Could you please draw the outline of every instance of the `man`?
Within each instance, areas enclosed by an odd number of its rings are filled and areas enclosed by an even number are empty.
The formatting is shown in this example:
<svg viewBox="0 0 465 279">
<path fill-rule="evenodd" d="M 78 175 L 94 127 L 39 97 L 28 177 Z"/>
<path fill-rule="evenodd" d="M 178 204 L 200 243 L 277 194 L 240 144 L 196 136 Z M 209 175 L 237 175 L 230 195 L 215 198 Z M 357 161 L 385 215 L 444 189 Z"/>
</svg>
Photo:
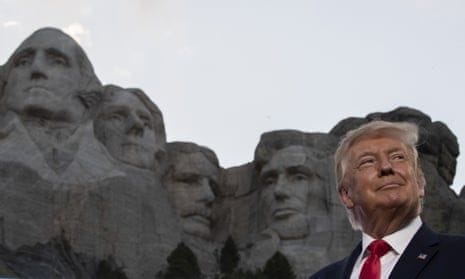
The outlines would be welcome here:
<svg viewBox="0 0 465 279">
<path fill-rule="evenodd" d="M 66 181 L 97 179 L 111 175 L 113 167 L 105 150 L 95 139 L 92 127 L 92 120 L 101 92 L 101 85 L 93 70 L 92 66 L 81 47 L 70 37 L 58 29 L 44 28 L 36 31 L 19 46 L 4 66 L 0 91 L 0 160 L 18 162 L 37 171 L 44 177 L 51 180 Z"/>
<path fill-rule="evenodd" d="M 98 139 L 104 144 L 111 155 L 116 159 L 124 163 L 138 167 L 152 170 L 159 169 L 160 161 L 163 157 L 166 138 L 162 115 L 161 111 L 158 108 L 146 95 L 142 90 L 134 88 L 124 89 L 120 87 L 112 85 L 105 86 L 102 105 L 95 123 L 95 133 Z"/>
<path fill-rule="evenodd" d="M 163 184 L 167 190 L 170 199 L 181 221 L 182 228 L 184 233 L 205 239 L 211 239 L 211 207 L 214 200 L 219 181 L 220 167 L 216 156 L 213 151 L 205 147 L 199 146 L 193 143 L 179 142 L 167 143 L 167 169 L 163 178 Z"/>
<path fill-rule="evenodd" d="M 301 145 L 290 145 L 278 150 L 264 166 L 260 169 L 260 183 L 262 187 L 260 194 L 259 201 L 260 221 L 264 223 L 261 227 L 266 227 L 277 233 L 281 240 L 300 239 L 305 237 L 309 234 L 311 230 L 317 231 L 319 226 L 324 227 L 322 222 L 313 222 L 310 225 L 310 220 L 319 216 L 327 218 L 328 202 L 324 178 L 320 167 L 321 159 L 318 159 L 318 151 Z"/>
<path fill-rule="evenodd" d="M 418 127 L 414 124 L 402 122 L 396 123 L 381 121 L 373 121 L 349 132 L 341 142 L 335 154 L 336 176 L 339 196 L 348 213 L 349 218 L 354 228 L 362 230 L 362 241 L 355 249 L 350 256 L 319 271 L 309 278 L 374 278 L 463 278 L 463 252 L 465 248 L 465 237 L 447 236 L 434 233 L 424 224 L 419 216 L 422 210 L 422 203 L 425 193 L 425 180 L 418 161 L 418 154 L 415 146 L 418 139 Z"/>
</svg>

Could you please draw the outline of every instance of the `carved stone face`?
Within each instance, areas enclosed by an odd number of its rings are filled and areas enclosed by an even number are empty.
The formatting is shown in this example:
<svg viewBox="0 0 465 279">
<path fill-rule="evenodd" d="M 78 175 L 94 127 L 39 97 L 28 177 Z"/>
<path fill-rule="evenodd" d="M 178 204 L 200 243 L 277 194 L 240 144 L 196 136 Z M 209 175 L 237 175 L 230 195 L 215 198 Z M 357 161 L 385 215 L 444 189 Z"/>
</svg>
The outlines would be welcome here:
<svg viewBox="0 0 465 279">
<path fill-rule="evenodd" d="M 260 202 L 259 206 L 261 215 L 264 219 L 260 222 L 265 222 L 265 226 L 277 232 L 281 239 L 295 239 L 305 237 L 309 232 L 309 226 L 308 215 L 313 213 L 308 211 L 313 207 L 321 207 L 325 198 L 325 192 L 324 187 L 316 176 L 312 169 L 313 161 L 305 147 L 299 146 L 291 146 L 278 151 L 262 169 L 260 173 L 260 180 L 263 186 L 260 196 Z"/>
<path fill-rule="evenodd" d="M 210 237 L 211 215 L 211 205 L 214 200 L 215 196 L 213 192 L 218 182 L 219 171 L 217 167 L 210 162 L 200 151 L 193 153 L 182 153 L 177 155 L 175 166 L 165 178 L 164 182 L 169 194 L 170 199 L 174 206 L 178 215 L 181 219 L 183 230 L 185 233 L 201 237 L 206 239 Z"/>
<path fill-rule="evenodd" d="M 156 141 L 156 137 L 153 125 L 152 115 L 138 97 L 129 91 L 123 90 L 114 92 L 109 102 L 105 102 L 96 121 L 96 129 L 100 129 L 97 134 L 100 140 L 114 158 L 122 162 L 142 168 L 153 168 L 155 160 L 155 154 L 157 150 Z"/>
<path fill-rule="evenodd" d="M 6 85 L 4 91 L 6 108 L 13 110 L 20 114 L 33 115 L 42 114 L 43 117 L 70 122 L 77 122 L 82 118 L 85 108 L 77 96 L 77 92 L 81 89 L 81 74 L 75 54 L 76 43 L 70 38 L 56 30 L 42 30 L 29 37 L 14 53 L 12 63 L 7 71 Z"/>
</svg>

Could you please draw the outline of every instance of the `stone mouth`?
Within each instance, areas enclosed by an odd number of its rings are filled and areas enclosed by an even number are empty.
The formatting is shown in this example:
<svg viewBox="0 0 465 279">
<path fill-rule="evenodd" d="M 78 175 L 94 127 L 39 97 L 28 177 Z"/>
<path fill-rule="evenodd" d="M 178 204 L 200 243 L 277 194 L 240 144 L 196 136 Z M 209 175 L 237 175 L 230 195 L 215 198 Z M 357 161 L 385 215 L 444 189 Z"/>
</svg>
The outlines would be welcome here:
<svg viewBox="0 0 465 279">
<path fill-rule="evenodd" d="M 282 208 L 278 208 L 274 210 L 273 211 L 273 217 L 277 219 L 282 219 L 287 218 L 293 215 L 300 213 L 301 212 L 297 209 L 292 207 L 284 207 Z"/>
<path fill-rule="evenodd" d="M 204 224 L 204 225 L 209 227 L 211 222 L 209 217 L 204 215 L 196 214 L 192 214 L 184 217 L 193 220 L 194 222 Z"/>
</svg>

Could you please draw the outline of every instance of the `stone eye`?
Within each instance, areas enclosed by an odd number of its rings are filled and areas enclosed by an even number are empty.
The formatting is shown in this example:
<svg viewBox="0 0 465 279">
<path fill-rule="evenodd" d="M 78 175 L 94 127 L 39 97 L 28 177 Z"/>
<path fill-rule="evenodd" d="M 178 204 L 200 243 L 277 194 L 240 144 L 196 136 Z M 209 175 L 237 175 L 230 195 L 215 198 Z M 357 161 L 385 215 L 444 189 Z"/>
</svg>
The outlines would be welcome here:
<svg viewBox="0 0 465 279">
<path fill-rule="evenodd" d="M 21 57 L 15 61 L 15 65 L 16 67 L 20 67 L 30 65 L 30 62 L 31 60 L 29 56 L 25 56 Z"/>
<path fill-rule="evenodd" d="M 294 181 L 299 181 L 308 180 L 308 176 L 306 174 L 302 173 L 296 173 L 291 175 L 291 179 Z"/>
<path fill-rule="evenodd" d="M 276 176 L 273 175 L 269 175 L 267 176 L 262 179 L 262 183 L 267 186 L 275 184 L 277 179 Z"/>
</svg>

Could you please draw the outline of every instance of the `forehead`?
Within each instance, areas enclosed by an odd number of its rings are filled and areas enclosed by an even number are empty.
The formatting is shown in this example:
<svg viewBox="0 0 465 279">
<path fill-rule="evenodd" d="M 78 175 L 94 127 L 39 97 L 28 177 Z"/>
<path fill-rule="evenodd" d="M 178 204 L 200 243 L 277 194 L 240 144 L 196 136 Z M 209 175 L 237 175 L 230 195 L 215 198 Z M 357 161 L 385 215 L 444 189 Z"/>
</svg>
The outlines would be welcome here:
<svg viewBox="0 0 465 279">
<path fill-rule="evenodd" d="M 72 39 L 66 35 L 58 31 L 54 30 L 45 30 L 43 31 L 39 31 L 35 33 L 26 39 L 18 48 L 15 52 L 16 54 L 26 49 L 31 49 L 35 50 L 48 49 L 52 48 L 57 50 L 69 56 L 69 58 L 74 58 L 75 48 L 78 47 L 77 43 Z"/>
<path fill-rule="evenodd" d="M 394 151 L 398 150 L 407 151 L 408 149 L 406 144 L 398 138 L 386 136 L 378 136 L 374 137 L 363 137 L 354 142 L 349 149 L 349 153 L 351 158 L 362 156 L 365 154 L 382 153 Z"/>
<path fill-rule="evenodd" d="M 126 90 L 120 90 L 113 92 L 113 93 L 110 99 L 106 104 L 108 106 L 116 106 L 123 107 L 136 108 L 140 110 L 144 110 L 148 111 L 145 106 L 136 95 Z"/>
<path fill-rule="evenodd" d="M 196 152 L 192 153 L 181 153 L 176 155 L 175 162 L 175 173 L 190 173 L 208 176 L 211 177 L 216 177 L 219 173 L 218 167 L 213 164 L 200 152 Z"/>
<path fill-rule="evenodd" d="M 303 166 L 308 164 L 308 157 L 310 152 L 308 148 L 301 146 L 292 146 L 279 150 L 271 159 L 262 169 L 261 173 L 281 169 L 285 169 L 290 167 Z"/>
</svg>

